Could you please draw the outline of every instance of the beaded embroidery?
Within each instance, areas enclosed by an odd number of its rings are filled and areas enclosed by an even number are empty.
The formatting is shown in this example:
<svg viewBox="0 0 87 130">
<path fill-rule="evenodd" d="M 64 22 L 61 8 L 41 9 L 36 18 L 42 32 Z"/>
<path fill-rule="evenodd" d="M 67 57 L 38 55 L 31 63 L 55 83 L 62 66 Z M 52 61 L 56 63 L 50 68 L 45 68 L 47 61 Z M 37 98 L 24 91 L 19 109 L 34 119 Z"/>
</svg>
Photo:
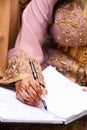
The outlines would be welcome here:
<svg viewBox="0 0 87 130">
<path fill-rule="evenodd" d="M 72 0 L 74 1 L 67 4 L 65 3 L 63 4 L 57 9 L 56 14 L 55 20 L 55 24 L 57 24 L 61 30 L 61 34 L 57 36 L 56 40 L 57 38 L 57 40 L 61 45 L 70 46 L 86 45 L 87 43 L 87 20 L 85 17 L 84 19 L 83 12 L 84 7 L 81 1 L 79 0 L 80 1 L 76 0 Z"/>
</svg>

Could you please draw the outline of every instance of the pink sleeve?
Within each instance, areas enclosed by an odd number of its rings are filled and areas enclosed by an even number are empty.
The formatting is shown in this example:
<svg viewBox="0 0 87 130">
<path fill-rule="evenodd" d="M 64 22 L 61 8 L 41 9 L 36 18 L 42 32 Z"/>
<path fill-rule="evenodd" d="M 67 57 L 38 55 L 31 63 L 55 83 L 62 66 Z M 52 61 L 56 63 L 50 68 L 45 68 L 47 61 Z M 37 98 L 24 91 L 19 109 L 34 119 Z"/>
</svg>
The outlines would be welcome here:
<svg viewBox="0 0 87 130">
<path fill-rule="evenodd" d="M 51 20 L 51 17 L 54 5 L 56 2 L 56 0 L 32 0 L 28 5 L 24 11 L 23 13 L 22 20 L 22 27 L 18 36 L 15 44 L 15 48 L 14 48 L 10 50 L 8 55 L 9 57 L 10 58 L 14 56 L 15 56 L 18 51 L 18 50 L 22 49 L 30 56 L 35 57 L 39 59 L 40 63 L 44 62 L 43 61 L 44 56 L 43 55 L 42 47 L 46 39 L 47 33 L 47 27 Z"/>
</svg>

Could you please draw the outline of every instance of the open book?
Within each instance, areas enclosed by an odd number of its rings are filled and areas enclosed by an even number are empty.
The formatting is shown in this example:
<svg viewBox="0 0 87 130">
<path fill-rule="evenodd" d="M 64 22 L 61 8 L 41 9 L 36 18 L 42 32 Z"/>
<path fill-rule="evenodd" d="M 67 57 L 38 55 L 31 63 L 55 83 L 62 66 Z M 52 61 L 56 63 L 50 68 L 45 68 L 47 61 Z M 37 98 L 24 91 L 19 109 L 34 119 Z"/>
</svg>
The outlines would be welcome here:
<svg viewBox="0 0 87 130">
<path fill-rule="evenodd" d="M 45 76 L 46 85 L 48 92 L 46 99 L 48 110 L 46 111 L 43 106 L 39 108 L 30 106 L 23 103 L 16 99 L 16 95 L 15 91 L 1 87 L 0 88 L 0 121 L 3 122 L 16 122 L 35 123 L 44 123 L 63 124 L 67 124 L 87 114 L 87 92 L 82 91 L 82 87 L 81 87 L 78 85 L 69 80 L 57 71 L 54 67 L 50 66 L 43 71 L 44 78 Z"/>
</svg>

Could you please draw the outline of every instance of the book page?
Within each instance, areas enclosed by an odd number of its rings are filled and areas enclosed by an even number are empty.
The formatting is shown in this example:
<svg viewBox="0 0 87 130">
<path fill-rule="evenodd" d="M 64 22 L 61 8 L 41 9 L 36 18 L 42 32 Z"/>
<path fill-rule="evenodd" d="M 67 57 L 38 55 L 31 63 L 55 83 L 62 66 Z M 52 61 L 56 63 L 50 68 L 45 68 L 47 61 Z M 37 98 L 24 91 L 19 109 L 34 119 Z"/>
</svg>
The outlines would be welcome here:
<svg viewBox="0 0 87 130">
<path fill-rule="evenodd" d="M 1 86 L 0 89 L 0 118 L 1 122 L 18 122 L 37 123 L 49 123 L 62 124 L 64 121 L 71 120 L 71 121 L 77 118 L 75 117 L 79 117 L 78 118 L 87 113 L 87 92 L 82 91 L 82 87 L 72 82 L 66 78 L 61 74 L 58 72 L 57 72 L 55 68 L 51 66 L 48 66 L 43 72 L 43 74 L 45 78 L 46 83 L 46 87 L 48 91 L 48 93 L 46 97 L 46 102 L 48 109 L 48 111 L 46 111 L 43 107 L 43 106 L 39 108 L 27 105 L 19 101 L 16 97 L 16 93 L 14 90 L 6 89 Z"/>
<path fill-rule="evenodd" d="M 82 87 L 69 80 L 61 74 L 54 68 L 51 66 L 50 66 L 46 69 L 45 69 L 43 73 L 45 77 L 46 85 L 48 92 L 48 94 L 46 100 L 48 108 L 48 110 L 52 112 L 53 113 L 54 113 L 59 117 L 64 118 L 65 120 L 71 117 L 74 118 L 74 116 L 79 115 L 80 117 L 80 114 L 84 112 L 86 109 L 87 111 L 87 92 L 84 92 L 82 89 Z"/>
<path fill-rule="evenodd" d="M 61 124 L 62 122 L 63 121 L 59 118 L 55 118 L 57 117 L 51 114 L 42 107 L 40 108 L 35 107 L 27 105 L 21 102 L 16 98 L 16 94 L 14 90 L 7 89 L 2 87 L 0 87 L 0 121 L 3 122 L 20 122 L 35 123 L 54 123 Z"/>
</svg>

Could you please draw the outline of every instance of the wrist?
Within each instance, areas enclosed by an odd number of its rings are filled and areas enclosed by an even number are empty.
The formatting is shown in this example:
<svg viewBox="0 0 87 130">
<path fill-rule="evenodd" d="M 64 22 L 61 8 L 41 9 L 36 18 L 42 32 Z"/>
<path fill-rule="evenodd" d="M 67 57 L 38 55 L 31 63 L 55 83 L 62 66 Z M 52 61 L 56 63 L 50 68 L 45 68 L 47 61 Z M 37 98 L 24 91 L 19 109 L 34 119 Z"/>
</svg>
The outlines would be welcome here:
<svg viewBox="0 0 87 130">
<path fill-rule="evenodd" d="M 29 75 L 33 76 L 32 71 L 30 66 L 29 61 L 32 61 L 34 63 L 36 71 L 38 75 L 38 80 L 39 78 L 40 83 L 44 85 L 44 78 L 42 74 L 42 70 L 40 65 L 38 59 L 34 58 L 28 56 L 24 51 L 20 50 L 16 56 L 12 58 L 11 57 L 8 61 L 8 65 L 4 75 L 3 79 L 0 80 L 0 83 L 4 83 L 5 84 L 15 82 L 21 79 L 23 79 L 29 76 Z"/>
</svg>

